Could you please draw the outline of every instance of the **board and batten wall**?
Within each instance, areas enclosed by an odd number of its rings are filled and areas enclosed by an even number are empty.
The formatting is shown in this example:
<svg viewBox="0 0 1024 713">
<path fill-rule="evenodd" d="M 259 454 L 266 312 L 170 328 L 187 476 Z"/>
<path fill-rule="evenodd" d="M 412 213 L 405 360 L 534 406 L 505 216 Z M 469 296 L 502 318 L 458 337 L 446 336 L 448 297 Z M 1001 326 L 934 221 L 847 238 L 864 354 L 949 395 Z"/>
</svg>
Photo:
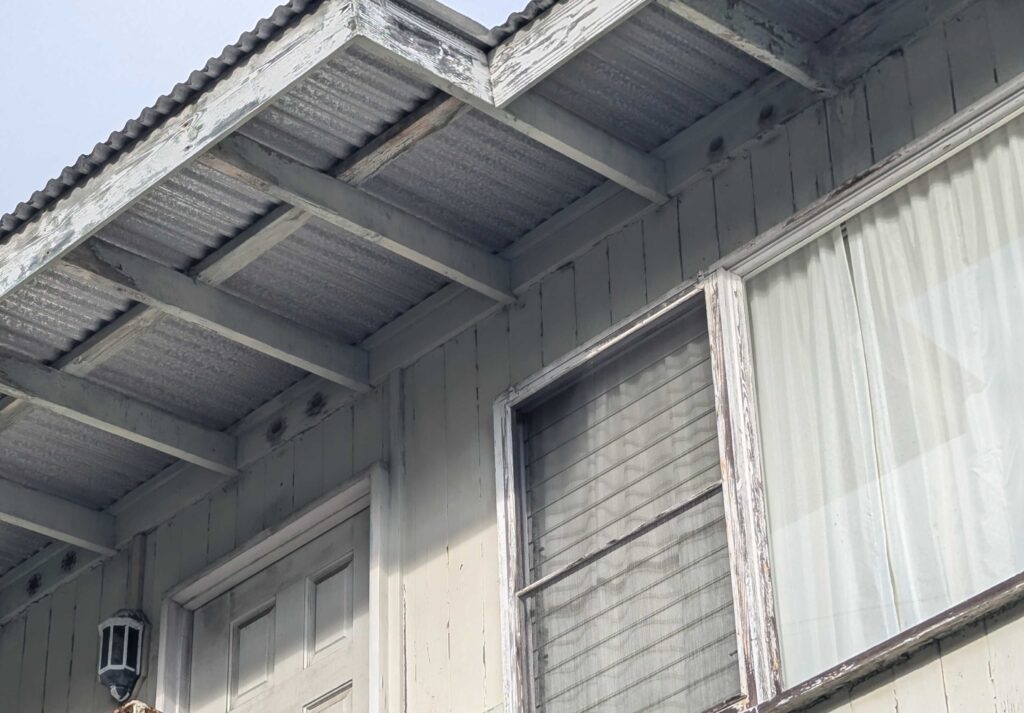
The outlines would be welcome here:
<svg viewBox="0 0 1024 713">
<path fill-rule="evenodd" d="M 838 96 L 820 101 L 726 163 L 687 186 L 683 193 L 658 211 L 612 235 L 523 294 L 519 301 L 423 356 L 402 375 L 404 476 L 399 484 L 406 710 L 418 713 L 480 713 L 502 710 L 502 675 L 491 405 L 501 392 L 691 278 L 717 260 L 929 130 L 1024 69 L 1024 1 L 979 0 L 900 51 L 890 55 Z M 377 460 L 388 460 L 388 407 L 380 389 L 283 444 L 250 467 L 236 482 L 178 514 L 148 535 L 143 601 L 147 616 L 156 623 L 163 592 Z M 55 591 L 0 630 L 0 710 L 21 713 L 103 713 L 112 703 L 95 681 L 95 622 L 124 604 L 128 561 L 123 553 Z M 1024 711 L 1024 608 L 1018 608 L 931 646 L 904 663 L 813 708 L 816 713 L 999 712 Z M 153 701 L 155 652 L 152 648 L 140 698 Z"/>
</svg>

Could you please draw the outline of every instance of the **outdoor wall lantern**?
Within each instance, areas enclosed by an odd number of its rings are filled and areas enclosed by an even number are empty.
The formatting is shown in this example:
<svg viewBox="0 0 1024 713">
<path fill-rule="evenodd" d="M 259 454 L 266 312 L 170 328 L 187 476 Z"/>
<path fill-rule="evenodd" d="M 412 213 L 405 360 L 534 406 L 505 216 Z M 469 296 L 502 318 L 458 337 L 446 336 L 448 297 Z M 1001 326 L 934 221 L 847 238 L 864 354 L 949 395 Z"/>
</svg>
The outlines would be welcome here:
<svg viewBox="0 0 1024 713">
<path fill-rule="evenodd" d="M 100 642 L 98 675 L 100 683 L 109 689 L 112 697 L 120 703 L 126 701 L 131 695 L 140 677 L 144 636 L 146 624 L 144 616 L 139 612 L 128 610 L 120 610 L 113 616 L 102 622 L 99 626 Z"/>
</svg>

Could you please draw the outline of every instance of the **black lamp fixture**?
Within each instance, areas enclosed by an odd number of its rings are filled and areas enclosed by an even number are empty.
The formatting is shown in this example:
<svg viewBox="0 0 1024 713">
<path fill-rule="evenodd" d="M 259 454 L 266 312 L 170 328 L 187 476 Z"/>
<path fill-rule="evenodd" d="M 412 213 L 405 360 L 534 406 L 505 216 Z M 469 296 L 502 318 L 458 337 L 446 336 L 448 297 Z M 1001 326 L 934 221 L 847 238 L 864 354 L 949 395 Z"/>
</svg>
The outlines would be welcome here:
<svg viewBox="0 0 1024 713">
<path fill-rule="evenodd" d="M 129 610 L 120 610 L 99 625 L 100 642 L 98 675 L 100 683 L 109 689 L 112 697 L 119 703 L 125 702 L 131 695 L 141 675 L 143 643 L 147 620 L 141 612 Z"/>
</svg>

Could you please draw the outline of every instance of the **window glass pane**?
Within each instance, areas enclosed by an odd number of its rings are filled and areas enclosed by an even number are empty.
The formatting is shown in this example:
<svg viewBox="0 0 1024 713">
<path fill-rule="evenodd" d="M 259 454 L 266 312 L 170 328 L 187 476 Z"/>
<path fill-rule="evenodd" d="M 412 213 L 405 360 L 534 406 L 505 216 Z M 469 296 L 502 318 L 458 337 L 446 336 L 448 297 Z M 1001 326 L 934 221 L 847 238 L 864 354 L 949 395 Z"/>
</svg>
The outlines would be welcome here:
<svg viewBox="0 0 1024 713">
<path fill-rule="evenodd" d="M 1018 514 L 1024 506 L 1024 371 L 1019 367 L 1024 335 L 1018 321 L 1024 306 L 1024 124 L 1018 120 L 849 222 L 846 234 L 836 231 L 754 278 L 748 283 L 774 567 L 786 681 L 795 684 L 1023 570 L 1024 530 Z"/>
<path fill-rule="evenodd" d="M 654 710 L 702 711 L 733 696 L 739 689 L 736 636 L 722 498 L 718 496 L 546 589 L 530 599 L 538 709 L 552 713 L 581 713 L 585 711 L 614 711 L 624 713 Z"/>
<path fill-rule="evenodd" d="M 531 631 L 533 688 L 537 709 L 551 713 L 666 710 L 701 711 L 738 695 L 740 688 L 729 554 L 726 541 L 723 497 L 719 494 L 618 548 L 598 555 L 603 545 L 655 520 L 660 514 L 720 482 L 716 418 L 705 312 L 695 309 L 635 341 L 522 414 L 529 537 L 529 582 L 553 573 L 586 556 L 590 560 L 582 569 L 539 590 L 526 599 Z"/>
</svg>

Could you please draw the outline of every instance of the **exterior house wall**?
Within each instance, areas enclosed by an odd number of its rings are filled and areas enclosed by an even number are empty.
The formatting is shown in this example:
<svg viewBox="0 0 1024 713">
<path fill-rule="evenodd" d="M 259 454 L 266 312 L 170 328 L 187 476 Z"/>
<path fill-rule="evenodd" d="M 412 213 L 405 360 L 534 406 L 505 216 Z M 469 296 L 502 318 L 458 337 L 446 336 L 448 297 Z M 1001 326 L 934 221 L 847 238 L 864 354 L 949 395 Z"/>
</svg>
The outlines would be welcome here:
<svg viewBox="0 0 1024 713">
<path fill-rule="evenodd" d="M 382 389 L 341 410 L 258 461 L 234 484 L 178 514 L 147 537 L 144 611 L 156 623 L 163 592 L 378 459 L 402 459 L 405 474 L 397 481 L 405 629 L 406 709 L 417 712 L 483 713 L 501 707 L 503 697 L 491 404 L 501 392 L 687 280 L 718 259 L 935 126 L 1024 69 L 1024 4 L 1016 0 L 982 0 L 935 27 L 900 53 L 890 55 L 840 95 L 815 104 L 712 173 L 705 174 L 661 210 L 609 237 L 523 294 L 520 300 L 422 357 L 403 373 L 403 454 L 388 453 L 388 408 Z M 107 711 L 114 706 L 94 682 L 95 622 L 124 604 L 128 561 L 123 553 L 54 592 L 0 631 L 0 709 L 17 699 L 19 713 Z M 1022 710 L 1024 697 L 1018 663 L 1024 656 L 1024 612 L 1018 608 L 950 640 L 936 643 L 904 663 L 816 707 L 815 711 L 889 712 Z M 149 673 L 139 697 L 153 700 L 156 648 L 150 648 Z"/>
</svg>

